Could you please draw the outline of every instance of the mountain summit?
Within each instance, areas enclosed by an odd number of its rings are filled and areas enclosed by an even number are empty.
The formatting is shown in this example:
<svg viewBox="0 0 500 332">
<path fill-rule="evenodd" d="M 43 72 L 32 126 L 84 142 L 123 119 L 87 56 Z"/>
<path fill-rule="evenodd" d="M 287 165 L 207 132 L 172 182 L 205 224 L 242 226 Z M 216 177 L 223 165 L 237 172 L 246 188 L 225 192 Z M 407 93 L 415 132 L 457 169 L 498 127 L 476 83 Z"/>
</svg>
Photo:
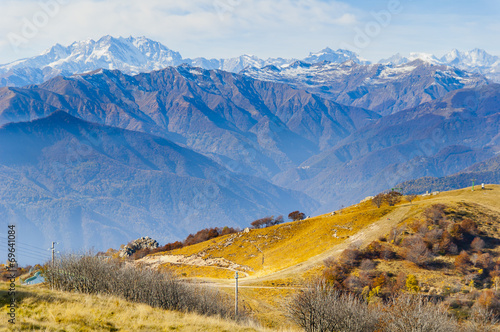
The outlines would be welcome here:
<svg viewBox="0 0 500 332">
<path fill-rule="evenodd" d="M 464 52 L 454 49 L 443 56 L 444 57 L 438 58 L 432 54 L 422 53 L 412 53 L 406 58 L 399 53 L 387 59 L 380 60 L 379 63 L 389 65 L 399 65 L 408 63 L 417 60 L 422 60 L 422 61 L 437 65 L 445 65 L 455 67 L 459 69 L 481 74 L 493 81 L 500 82 L 500 57 L 491 55 L 481 49 L 476 49 L 466 52 Z"/>
<path fill-rule="evenodd" d="M 201 57 L 193 59 L 183 59 L 179 53 L 171 50 L 162 44 L 145 37 L 116 38 L 108 35 L 103 37 L 96 41 L 91 39 L 75 42 L 66 47 L 57 44 L 39 55 L 31 58 L 18 60 L 8 64 L 0 65 L 0 86 L 15 86 L 19 87 L 32 84 L 40 84 L 58 75 L 69 76 L 101 69 L 118 70 L 130 75 L 158 70 L 171 66 L 185 64 L 210 70 L 215 69 L 238 73 L 246 68 L 260 68 L 271 65 L 280 67 L 294 63 L 298 59 L 270 58 L 266 60 L 250 55 L 243 55 L 238 57 L 221 59 L 209 59 Z M 323 51 L 312 53 L 302 61 L 309 63 L 316 63 L 325 61 L 340 63 L 350 60 L 360 64 L 366 64 L 367 62 L 359 58 L 357 54 L 347 50 L 340 50 L 334 51 L 326 47 Z"/>
</svg>

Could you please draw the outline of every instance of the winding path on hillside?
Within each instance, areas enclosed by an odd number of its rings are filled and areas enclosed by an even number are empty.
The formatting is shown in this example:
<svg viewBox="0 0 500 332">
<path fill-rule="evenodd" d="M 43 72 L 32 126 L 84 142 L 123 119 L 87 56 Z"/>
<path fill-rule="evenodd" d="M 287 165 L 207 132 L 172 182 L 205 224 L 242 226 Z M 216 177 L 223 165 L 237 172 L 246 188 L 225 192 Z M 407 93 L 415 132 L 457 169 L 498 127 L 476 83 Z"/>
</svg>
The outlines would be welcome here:
<svg viewBox="0 0 500 332">
<path fill-rule="evenodd" d="M 247 286 L 250 288 L 269 288 L 265 286 L 249 286 L 265 281 L 277 280 L 300 275 L 307 271 L 323 264 L 324 260 L 331 257 L 337 257 L 346 249 L 354 244 L 362 247 L 367 245 L 373 241 L 377 240 L 382 236 L 388 234 L 392 228 L 405 219 L 412 206 L 411 204 L 406 204 L 397 207 L 395 210 L 387 214 L 375 222 L 362 229 L 345 241 L 339 244 L 334 246 L 328 250 L 301 263 L 266 275 L 252 275 L 239 279 L 239 284 L 243 287 Z M 199 279 L 196 281 L 222 287 L 233 287 L 234 280 L 228 279 Z"/>
<path fill-rule="evenodd" d="M 396 209 L 358 232 L 345 241 L 339 244 L 334 246 L 328 250 L 301 263 L 264 276 L 250 276 L 241 280 L 242 285 L 249 283 L 258 282 L 276 279 L 281 279 L 299 275 L 317 266 L 322 265 L 325 259 L 332 257 L 337 257 L 346 249 L 353 245 L 364 247 L 373 241 L 377 240 L 382 236 L 388 234 L 390 230 L 404 219 L 411 208 L 410 204 L 400 206 Z"/>
</svg>

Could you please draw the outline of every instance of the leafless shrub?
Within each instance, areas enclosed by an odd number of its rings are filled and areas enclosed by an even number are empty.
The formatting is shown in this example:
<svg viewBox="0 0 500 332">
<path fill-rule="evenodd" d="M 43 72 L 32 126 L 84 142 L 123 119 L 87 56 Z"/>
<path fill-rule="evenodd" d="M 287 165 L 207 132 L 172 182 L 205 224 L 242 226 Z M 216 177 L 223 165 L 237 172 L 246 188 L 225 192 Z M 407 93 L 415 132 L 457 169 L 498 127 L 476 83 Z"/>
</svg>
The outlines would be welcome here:
<svg viewBox="0 0 500 332">
<path fill-rule="evenodd" d="M 392 228 L 389 234 L 389 238 L 388 239 L 390 242 L 395 244 L 398 245 L 402 239 L 402 236 L 405 231 L 406 233 L 406 225 L 400 225 L 402 226 L 394 227 Z"/>
<path fill-rule="evenodd" d="M 360 269 L 363 270 L 367 270 L 367 271 L 375 269 L 375 264 L 372 260 L 368 259 L 363 259 L 360 265 Z"/>
<path fill-rule="evenodd" d="M 382 204 L 384 200 L 384 196 L 383 194 L 379 194 L 377 195 L 372 199 L 372 203 L 379 208 Z"/>
<path fill-rule="evenodd" d="M 468 332 L 483 332 L 498 331 L 498 329 L 494 326 L 498 323 L 498 319 L 493 311 L 479 305 L 473 305 L 469 318 L 465 323 L 461 331 Z"/>
<path fill-rule="evenodd" d="M 445 216 L 445 213 L 446 205 L 440 204 L 434 204 L 428 208 L 424 211 L 423 216 L 430 222 L 431 222 L 438 225 L 439 221 L 443 220 Z"/>
<path fill-rule="evenodd" d="M 447 308 L 442 305 L 432 303 L 425 297 L 417 295 L 404 294 L 393 299 L 388 305 L 384 319 L 385 325 L 383 331 L 401 332 L 416 331 L 427 332 L 456 331 L 458 327 L 457 322 L 448 316 Z"/>
<path fill-rule="evenodd" d="M 412 203 L 413 200 L 419 196 L 415 194 L 408 194 L 410 195 L 406 195 L 406 200 L 411 203 Z"/>
<path fill-rule="evenodd" d="M 186 284 L 182 282 L 169 273 L 161 272 L 147 268 L 138 268 L 118 262 L 103 260 L 91 255 L 78 256 L 70 255 L 61 257 L 57 265 L 46 269 L 46 278 L 54 288 L 65 291 L 74 291 L 87 294 L 107 294 L 121 297 L 129 301 L 143 303 L 165 309 L 195 312 L 205 315 L 217 315 L 228 318 L 234 314 L 228 299 L 215 290 Z"/>
<path fill-rule="evenodd" d="M 430 251 L 420 235 L 416 235 L 414 236 L 408 237 L 403 240 L 402 245 L 404 247 L 407 249 L 405 255 L 406 259 L 419 265 L 425 265 L 429 263 L 432 259 L 432 255 Z"/>
<path fill-rule="evenodd" d="M 485 241 L 478 237 L 475 237 L 473 241 L 471 243 L 470 247 L 476 251 L 481 251 L 485 246 Z"/>
<path fill-rule="evenodd" d="M 402 194 L 396 191 L 392 191 L 384 195 L 384 198 L 386 202 L 387 202 L 389 206 L 393 206 L 397 204 L 401 201 Z"/>
<path fill-rule="evenodd" d="M 361 252 L 357 249 L 353 249 L 349 248 L 349 249 L 344 250 L 341 254 L 339 258 L 339 263 L 343 265 L 345 265 L 351 267 L 355 266 L 359 257 L 361 256 Z"/>
<path fill-rule="evenodd" d="M 342 293 L 327 284 L 323 282 L 317 282 L 293 297 L 287 308 L 291 319 L 306 331 L 310 332 L 321 331 L 361 331 L 365 332 L 376 331 L 379 325 L 379 312 L 373 309 L 364 301 L 358 297 L 350 293 Z"/>
</svg>

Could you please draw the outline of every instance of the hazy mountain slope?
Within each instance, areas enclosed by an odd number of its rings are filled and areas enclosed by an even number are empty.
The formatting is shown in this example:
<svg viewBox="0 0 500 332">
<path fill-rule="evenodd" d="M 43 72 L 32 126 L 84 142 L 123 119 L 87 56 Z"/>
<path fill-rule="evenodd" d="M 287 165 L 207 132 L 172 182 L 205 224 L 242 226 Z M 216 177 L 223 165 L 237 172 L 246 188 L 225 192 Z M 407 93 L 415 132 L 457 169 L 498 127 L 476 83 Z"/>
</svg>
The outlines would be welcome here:
<svg viewBox="0 0 500 332">
<path fill-rule="evenodd" d="M 390 188 L 403 181 L 426 176 L 446 176 L 460 171 L 476 163 L 492 157 L 500 150 L 500 85 L 495 84 L 476 89 L 459 90 L 449 93 L 445 98 L 385 117 L 351 135 L 330 151 L 326 151 L 306 161 L 297 169 L 286 172 L 275 177 L 275 183 L 302 190 L 320 201 L 325 207 L 333 205 L 337 202 L 352 203 L 364 197 Z"/>
<path fill-rule="evenodd" d="M 61 111 L 47 117 L 31 122 L 6 124 L 0 128 L 0 208 L 4 222 L 17 222 L 20 238 L 25 243 L 31 243 L 39 247 L 48 246 L 50 241 L 58 241 L 65 249 L 98 248 L 116 247 L 140 236 L 149 235 L 162 242 L 183 238 L 190 233 L 202 228 L 227 225 L 245 227 L 253 220 L 266 215 L 285 213 L 298 208 L 309 210 L 315 206 L 314 201 L 302 194 L 282 189 L 258 178 L 236 175 L 208 158 L 159 137 L 85 122 Z"/>
<path fill-rule="evenodd" d="M 479 74 L 473 74 L 454 68 L 442 65 L 435 65 L 419 60 L 399 65 L 363 65 L 350 61 L 339 64 L 337 63 L 324 62 L 313 64 L 302 62 L 296 62 L 292 65 L 283 67 L 269 66 L 261 69 L 257 68 L 246 69 L 242 74 L 261 80 L 286 83 L 333 100 L 341 104 L 365 108 L 387 115 L 409 108 L 418 106 L 422 103 L 440 98 L 450 91 L 465 88 L 472 88 L 488 84 L 488 80 Z"/>
<path fill-rule="evenodd" d="M 257 81 L 248 77 L 221 71 L 209 71 L 187 66 L 182 66 L 129 77 L 118 71 L 101 71 L 69 78 L 57 77 L 38 86 L 22 88 L 0 88 L 0 123 L 30 120 L 45 116 L 57 109 L 67 110 L 70 114 L 89 121 L 163 136 L 213 158 L 231 169 L 268 178 L 287 168 L 296 166 L 318 152 L 332 147 L 357 129 L 380 117 L 375 113 L 358 108 L 343 106 L 301 90 L 294 89 L 284 84 Z"/>
<path fill-rule="evenodd" d="M 472 185 L 472 180 L 475 180 L 475 184 L 480 187 L 482 183 L 489 184 L 500 184 L 500 156 L 496 156 L 483 162 L 478 163 L 458 173 L 443 177 L 426 177 L 408 181 L 406 181 L 398 185 L 398 187 L 403 188 L 406 193 L 415 193 L 417 194 L 434 191 L 439 191 L 452 190 Z"/>
</svg>

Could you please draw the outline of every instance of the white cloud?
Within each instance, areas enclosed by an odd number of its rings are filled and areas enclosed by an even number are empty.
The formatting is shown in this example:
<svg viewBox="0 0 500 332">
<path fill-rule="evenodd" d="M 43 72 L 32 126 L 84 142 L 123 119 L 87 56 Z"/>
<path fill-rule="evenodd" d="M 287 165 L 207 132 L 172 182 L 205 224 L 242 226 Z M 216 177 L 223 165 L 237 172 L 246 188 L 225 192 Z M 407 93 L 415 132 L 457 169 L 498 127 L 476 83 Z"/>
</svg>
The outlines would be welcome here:
<svg viewBox="0 0 500 332">
<path fill-rule="evenodd" d="M 356 19 L 349 6 L 337 1 L 303 0 L 194 0 L 190 1 L 166 0 L 108 0 L 104 1 L 92 0 L 40 0 L 46 3 L 65 2 L 47 23 L 40 27 L 35 35 L 27 38 L 27 43 L 18 46 L 18 53 L 14 53 L 10 47 L 6 47 L 9 33 L 23 37 L 23 28 L 27 22 L 33 22 L 33 15 L 44 13 L 37 1 L 31 0 L 16 1 L 12 0 L 2 0 L 0 7 L 1 14 L 0 31 L 4 38 L 0 40 L 1 62 L 34 55 L 58 42 L 62 44 L 68 44 L 74 41 L 91 37 L 95 39 L 107 34 L 116 36 L 143 35 L 159 40 L 174 49 L 189 55 L 205 55 L 222 56 L 226 53 L 239 54 L 240 51 L 231 48 L 231 44 L 240 45 L 248 43 L 246 51 L 252 51 L 251 45 L 272 36 L 289 40 L 283 33 L 295 34 L 299 40 L 311 32 L 323 35 L 332 33 L 337 28 L 354 23 Z M 326 39 L 322 46 L 330 44 Z M 260 44 L 255 49 L 260 50 Z"/>
<path fill-rule="evenodd" d="M 386 10 L 389 0 L 378 2 L 365 0 L 357 2 L 316 0 L 140 0 L 0 0 L 0 63 L 35 55 L 57 43 L 68 45 L 74 41 L 90 38 L 96 39 L 108 34 L 115 36 L 146 36 L 159 41 L 186 57 L 219 57 L 234 56 L 249 53 L 261 56 L 303 57 L 310 51 L 316 51 L 326 46 L 337 48 L 345 44 L 353 44 L 356 28 L 364 29 L 367 22 L 373 21 L 372 11 Z M 471 30 L 465 34 L 469 41 L 478 40 L 476 47 L 488 48 L 488 40 L 493 41 L 498 33 L 498 24 L 491 19 L 485 20 L 481 17 L 468 17 L 464 11 L 457 11 L 456 15 L 464 18 L 452 21 L 442 15 L 430 15 L 425 7 L 430 0 L 423 2 L 404 3 L 404 11 L 396 16 L 388 27 L 375 37 L 369 47 L 362 50 L 361 55 L 372 60 L 398 52 L 440 50 L 452 42 L 457 49 L 468 44 L 448 27 L 453 25 L 460 27 L 456 22 L 476 22 L 471 29 L 469 25 L 463 27 Z M 63 2 L 58 13 L 54 15 L 32 36 L 14 52 L 8 37 L 14 35 L 23 36 L 23 28 L 27 22 L 33 22 L 33 16 L 44 12 L 38 1 L 45 3 Z"/>
</svg>

